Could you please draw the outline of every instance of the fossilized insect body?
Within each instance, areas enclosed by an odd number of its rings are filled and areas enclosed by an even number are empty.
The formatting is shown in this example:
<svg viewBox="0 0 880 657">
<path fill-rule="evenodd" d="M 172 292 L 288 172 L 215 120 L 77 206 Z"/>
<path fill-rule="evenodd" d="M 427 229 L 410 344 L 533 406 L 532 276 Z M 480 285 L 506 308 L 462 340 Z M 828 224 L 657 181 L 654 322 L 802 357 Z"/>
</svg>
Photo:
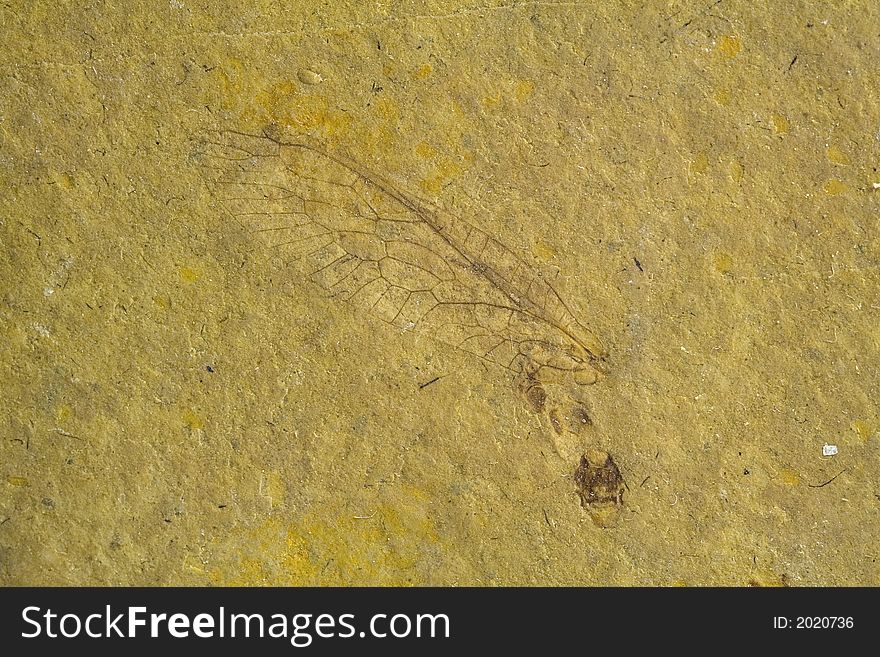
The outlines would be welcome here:
<svg viewBox="0 0 880 657">
<path fill-rule="evenodd" d="M 429 330 L 433 336 L 508 371 L 531 409 L 543 415 L 558 436 L 576 434 L 593 422 L 577 388 L 596 382 L 602 375 L 605 351 L 599 339 L 583 326 L 545 278 L 490 235 L 461 218 L 408 196 L 379 176 L 365 171 L 344 157 L 302 141 L 285 141 L 269 129 L 258 136 L 229 130 L 203 135 L 196 140 L 194 158 L 216 197 L 237 220 L 300 273 L 335 296 L 403 330 Z M 602 528 L 612 525 L 622 504 L 623 480 L 615 463 L 606 452 L 587 451 L 574 477 L 583 505 Z M 563 403 L 557 405 L 556 392 L 561 388 Z"/>
<path fill-rule="evenodd" d="M 606 452 L 593 449 L 584 453 L 574 475 L 575 481 L 582 505 L 590 514 L 595 524 L 601 527 L 609 527 L 615 525 L 620 508 L 623 504 L 625 485 L 619 469 L 611 456 Z"/>
<path fill-rule="evenodd" d="M 545 384 L 591 384 L 601 377 L 605 352 L 600 340 L 584 327 L 546 279 L 485 231 L 441 209 L 411 198 L 377 175 L 369 173 L 343 157 L 303 142 L 284 141 L 269 130 L 259 136 L 226 130 L 198 137 L 194 156 L 213 193 L 237 219 L 305 276 L 335 296 L 404 330 L 429 330 L 434 336 L 511 372 L 530 406 L 537 412 L 544 410 L 546 398 Z M 564 416 L 585 425 L 586 410 L 578 417 L 576 402 Z"/>
</svg>

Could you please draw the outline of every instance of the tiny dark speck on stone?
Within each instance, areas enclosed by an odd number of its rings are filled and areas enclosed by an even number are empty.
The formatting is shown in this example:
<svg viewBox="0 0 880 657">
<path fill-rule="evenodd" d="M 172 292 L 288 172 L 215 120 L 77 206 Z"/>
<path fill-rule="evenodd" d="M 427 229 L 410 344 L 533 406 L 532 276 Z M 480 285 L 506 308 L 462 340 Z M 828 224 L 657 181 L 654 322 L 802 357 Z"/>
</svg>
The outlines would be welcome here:
<svg viewBox="0 0 880 657">
<path fill-rule="evenodd" d="M 210 365 L 206 365 L 205 369 L 209 372 L 212 373 L 216 372 L 215 371 L 214 368 Z"/>
</svg>

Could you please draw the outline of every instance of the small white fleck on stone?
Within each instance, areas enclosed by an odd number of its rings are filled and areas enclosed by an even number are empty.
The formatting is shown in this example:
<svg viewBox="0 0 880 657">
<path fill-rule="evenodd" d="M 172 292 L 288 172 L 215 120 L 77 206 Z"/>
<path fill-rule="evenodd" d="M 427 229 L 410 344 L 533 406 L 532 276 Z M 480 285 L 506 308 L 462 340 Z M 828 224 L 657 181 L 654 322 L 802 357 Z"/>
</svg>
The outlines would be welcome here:
<svg viewBox="0 0 880 657">
<path fill-rule="evenodd" d="M 829 444 L 824 444 L 822 450 L 823 456 L 835 456 L 838 452 L 838 446 Z"/>
<path fill-rule="evenodd" d="M 324 81 L 323 75 L 313 70 L 306 68 L 298 70 L 298 80 L 304 84 L 317 85 Z"/>
</svg>

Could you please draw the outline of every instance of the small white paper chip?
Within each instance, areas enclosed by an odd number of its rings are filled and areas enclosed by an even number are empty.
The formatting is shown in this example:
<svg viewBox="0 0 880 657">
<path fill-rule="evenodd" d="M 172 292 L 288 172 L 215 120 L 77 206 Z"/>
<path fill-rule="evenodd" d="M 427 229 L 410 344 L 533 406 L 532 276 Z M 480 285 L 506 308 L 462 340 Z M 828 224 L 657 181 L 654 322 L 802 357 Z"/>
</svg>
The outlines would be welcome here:
<svg viewBox="0 0 880 657">
<path fill-rule="evenodd" d="M 835 456 L 838 452 L 838 446 L 829 444 L 824 444 L 822 450 L 823 456 Z"/>
</svg>

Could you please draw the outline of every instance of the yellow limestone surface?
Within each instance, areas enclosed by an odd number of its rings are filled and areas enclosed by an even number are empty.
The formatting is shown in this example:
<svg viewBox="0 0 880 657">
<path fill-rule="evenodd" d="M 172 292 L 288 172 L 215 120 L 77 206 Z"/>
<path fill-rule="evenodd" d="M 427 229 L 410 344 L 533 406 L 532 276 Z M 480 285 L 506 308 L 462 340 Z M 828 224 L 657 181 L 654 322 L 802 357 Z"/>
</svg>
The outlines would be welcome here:
<svg viewBox="0 0 880 657">
<path fill-rule="evenodd" d="M 878 415 L 880 144 L 877 3 L 403 1 L 399 2 L 157 2 L 111 4 L 34 1 L 0 7 L 0 447 L 0 584 L 347 584 L 878 585 L 880 514 Z M 408 296 L 418 284 L 445 295 L 442 309 L 411 325 L 340 299 L 329 282 L 315 280 L 279 235 L 319 224 L 327 221 L 330 246 L 366 259 L 374 246 L 385 260 L 379 278 Z M 579 500 L 573 473 L 586 448 L 610 453 L 626 485 L 614 523 L 600 528 Z M 229 134 L 255 135 L 269 145 L 304 140 L 368 173 L 334 186 L 327 177 L 353 170 L 319 166 L 311 183 L 293 161 L 208 145 Z M 486 359 L 461 346 L 464 317 L 504 343 Z M 535 291 L 547 285 L 608 355 L 593 361 L 587 338 Z M 552 383 L 499 366 L 497 355 L 513 345 L 522 362 L 561 375 Z M 574 352 L 603 372 L 593 385 L 574 384 Z M 414 262 L 389 253 L 392 242 L 428 248 Z M 485 316 L 450 310 L 452 299 L 484 302 Z M 574 407 L 591 419 L 578 433 L 565 422 Z M 303 206 L 268 209 L 282 189 Z M 505 249 L 477 258 L 476 235 Z M 822 457 L 825 443 L 839 446 L 838 455 Z"/>
</svg>

